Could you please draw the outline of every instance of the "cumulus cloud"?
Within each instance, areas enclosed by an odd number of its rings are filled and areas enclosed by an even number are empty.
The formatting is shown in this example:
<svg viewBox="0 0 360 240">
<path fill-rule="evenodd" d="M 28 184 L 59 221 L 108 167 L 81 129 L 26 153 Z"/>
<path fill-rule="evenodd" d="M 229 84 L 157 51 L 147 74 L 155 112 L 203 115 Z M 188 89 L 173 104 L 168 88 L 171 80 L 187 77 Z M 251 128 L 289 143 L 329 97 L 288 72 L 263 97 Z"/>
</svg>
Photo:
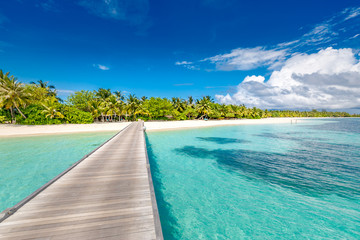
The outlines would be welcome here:
<svg viewBox="0 0 360 240">
<path fill-rule="evenodd" d="M 351 49 L 347 48 L 339 49 L 327 48 L 316 53 L 310 54 L 297 54 L 286 60 L 282 68 L 278 71 L 274 71 L 267 82 L 263 76 L 247 76 L 237 87 L 237 92 L 232 95 L 216 95 L 216 99 L 221 103 L 244 104 L 250 107 L 254 106 L 264 108 L 276 109 L 293 108 L 301 109 L 324 108 L 328 109 L 351 108 L 360 108 L 360 63 Z"/>
<path fill-rule="evenodd" d="M 270 68 L 274 68 L 282 64 L 286 57 L 287 53 L 286 49 L 272 49 L 268 50 L 263 47 L 257 47 L 253 48 L 240 48 L 232 50 L 230 53 L 222 54 L 207 58 L 203 59 L 202 62 L 210 62 L 216 65 L 216 69 L 225 71 L 238 70 L 248 70 L 257 68 L 261 66 L 266 66 Z"/>
<path fill-rule="evenodd" d="M 94 67 L 98 69 L 103 70 L 105 71 L 110 69 L 110 68 L 104 65 L 98 64 L 93 64 L 93 68 Z"/>
</svg>

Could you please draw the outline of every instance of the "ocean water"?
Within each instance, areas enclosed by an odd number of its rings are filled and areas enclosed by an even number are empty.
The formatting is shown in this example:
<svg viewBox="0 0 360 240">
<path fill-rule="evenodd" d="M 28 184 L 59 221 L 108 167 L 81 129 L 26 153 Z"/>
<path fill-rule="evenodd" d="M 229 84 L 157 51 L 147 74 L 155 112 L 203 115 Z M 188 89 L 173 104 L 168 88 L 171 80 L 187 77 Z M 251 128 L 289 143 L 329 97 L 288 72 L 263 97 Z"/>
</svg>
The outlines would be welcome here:
<svg viewBox="0 0 360 240">
<path fill-rule="evenodd" d="M 18 137 L 0 138 L 0 212 L 13 206 L 50 180 L 97 147 L 116 133 L 114 132 L 107 132 L 105 133 L 92 133 L 70 134 Z"/>
<path fill-rule="evenodd" d="M 217 127 L 197 129 L 147 133 L 147 143 L 152 173 L 163 231 L 164 239 L 360 239 L 360 119 L 330 119 L 328 120 L 307 120 L 293 124 L 254 125 Z"/>
</svg>

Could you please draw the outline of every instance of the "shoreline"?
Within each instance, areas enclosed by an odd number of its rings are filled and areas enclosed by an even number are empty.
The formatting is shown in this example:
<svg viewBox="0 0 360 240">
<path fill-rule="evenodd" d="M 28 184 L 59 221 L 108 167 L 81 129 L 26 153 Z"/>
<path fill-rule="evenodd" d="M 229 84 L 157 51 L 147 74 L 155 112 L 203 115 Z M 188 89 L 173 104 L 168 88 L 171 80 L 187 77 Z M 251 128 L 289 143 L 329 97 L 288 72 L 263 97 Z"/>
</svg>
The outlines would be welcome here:
<svg viewBox="0 0 360 240">
<path fill-rule="evenodd" d="M 114 123 L 103 123 L 81 124 L 70 124 L 48 125 L 14 125 L 0 124 L 0 137 L 14 137 L 29 136 L 50 135 L 61 134 L 82 133 L 101 132 L 120 131 L 132 122 L 118 122 Z M 150 132 L 159 131 L 165 131 L 209 127 L 223 126 L 244 125 L 274 124 L 291 123 L 293 120 L 298 122 L 302 119 L 312 119 L 310 118 L 266 118 L 264 119 L 248 119 L 226 120 L 193 120 L 171 121 L 163 121 L 145 122 L 146 131 Z"/>
<path fill-rule="evenodd" d="M 81 124 L 70 124 L 48 125 L 26 125 L 0 124 L 0 138 L 11 137 L 41 136 L 48 135 L 68 134 L 77 133 L 85 133 L 108 132 L 117 132 L 123 129 L 132 122 L 122 122 L 120 123 L 103 123 Z"/>
<path fill-rule="evenodd" d="M 200 120 L 184 120 L 180 121 L 158 122 L 145 122 L 146 131 L 149 132 L 167 131 L 180 130 L 190 129 L 197 128 L 216 127 L 223 126 L 249 125 L 275 124 L 281 124 L 294 122 L 295 120 L 298 122 L 306 118 L 264 118 L 262 119 L 247 119 L 225 120 L 206 120 L 208 121 Z"/>
</svg>

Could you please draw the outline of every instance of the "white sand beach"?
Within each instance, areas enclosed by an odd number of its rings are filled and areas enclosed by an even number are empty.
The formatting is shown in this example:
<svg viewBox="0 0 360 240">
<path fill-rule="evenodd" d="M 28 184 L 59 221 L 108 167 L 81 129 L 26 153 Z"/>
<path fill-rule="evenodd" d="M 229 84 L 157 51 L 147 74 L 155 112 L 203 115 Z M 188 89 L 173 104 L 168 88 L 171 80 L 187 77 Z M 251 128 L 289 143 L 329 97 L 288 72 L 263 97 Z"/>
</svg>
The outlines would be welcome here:
<svg viewBox="0 0 360 240">
<path fill-rule="evenodd" d="M 123 122 L 119 123 L 104 123 L 82 124 L 70 124 L 48 125 L 20 125 L 0 124 L 0 137 L 11 136 L 34 135 L 58 134 L 69 133 L 94 132 L 119 131 L 131 123 L 129 122 Z"/>
<path fill-rule="evenodd" d="M 18 125 L 0 124 L 0 137 L 4 137 L 28 135 L 60 134 L 65 133 L 95 132 L 115 131 L 119 131 L 127 126 L 131 122 L 123 122 L 119 123 L 104 123 L 82 124 L 73 124 L 51 125 Z M 265 124 L 294 123 L 300 119 L 298 118 L 268 118 L 266 119 L 251 119 L 229 120 L 210 120 L 206 121 L 200 120 L 171 121 L 145 122 L 146 131 L 158 131 L 191 128 L 208 127 L 215 126 L 238 125 Z"/>
</svg>

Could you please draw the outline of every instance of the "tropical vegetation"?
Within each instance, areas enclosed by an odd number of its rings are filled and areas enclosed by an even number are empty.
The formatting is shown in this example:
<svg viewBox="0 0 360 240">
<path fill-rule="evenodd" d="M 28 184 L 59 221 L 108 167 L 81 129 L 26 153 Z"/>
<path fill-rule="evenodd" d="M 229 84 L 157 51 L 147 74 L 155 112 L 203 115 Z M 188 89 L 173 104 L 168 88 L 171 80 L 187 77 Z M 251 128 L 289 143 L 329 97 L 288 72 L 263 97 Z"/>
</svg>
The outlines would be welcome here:
<svg viewBox="0 0 360 240">
<path fill-rule="evenodd" d="M 93 91 L 83 90 L 72 93 L 65 101 L 59 98 L 55 86 L 41 80 L 27 84 L 22 83 L 15 77 L 8 72 L 6 74 L 0 69 L 0 123 L 7 123 L 28 124 L 32 125 L 41 124 L 86 123 L 100 122 L 133 121 L 140 119 L 147 121 L 158 120 L 189 120 L 196 119 L 200 120 L 213 119 L 235 119 L 246 118 L 255 119 L 273 117 L 348 117 L 355 116 L 359 117 L 360 115 L 351 115 L 345 112 L 328 112 L 324 110 L 320 111 L 315 110 L 309 111 L 271 110 L 263 110 L 255 107 L 249 108 L 243 105 L 223 104 L 216 103 L 210 96 L 205 96 L 198 99 L 191 97 L 184 99 L 177 97 L 169 98 L 152 97 L 148 98 L 144 96 L 140 98 L 133 94 L 126 95 L 120 91 L 112 91 L 109 89 L 100 88 Z"/>
</svg>

